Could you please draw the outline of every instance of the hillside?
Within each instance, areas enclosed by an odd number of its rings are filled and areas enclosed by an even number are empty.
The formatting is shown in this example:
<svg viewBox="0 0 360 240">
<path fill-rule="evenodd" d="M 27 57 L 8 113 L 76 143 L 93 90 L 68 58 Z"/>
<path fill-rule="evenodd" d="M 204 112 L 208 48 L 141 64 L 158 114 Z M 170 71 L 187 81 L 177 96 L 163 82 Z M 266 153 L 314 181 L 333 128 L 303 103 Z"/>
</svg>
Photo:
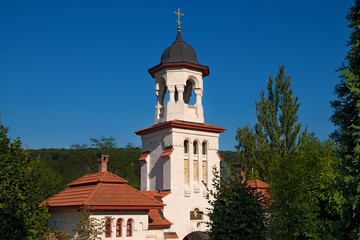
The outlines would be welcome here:
<svg viewBox="0 0 360 240">
<path fill-rule="evenodd" d="M 86 174 L 96 172 L 97 170 L 97 161 L 96 154 L 102 150 L 95 148 L 84 148 L 82 149 L 48 149 L 30 150 L 30 154 L 34 156 L 39 157 L 42 164 L 40 169 L 41 175 L 39 182 L 41 182 L 43 199 L 45 199 L 53 195 L 66 188 L 68 183 Z M 105 152 L 110 154 L 108 166 L 108 171 L 109 171 L 128 180 L 130 185 L 138 189 L 140 188 L 140 165 L 138 160 L 141 154 L 141 148 L 137 147 L 129 147 L 127 148 L 117 148 L 107 149 Z M 231 164 L 237 162 L 238 157 L 236 152 L 230 151 L 220 151 L 223 161 Z"/>
</svg>

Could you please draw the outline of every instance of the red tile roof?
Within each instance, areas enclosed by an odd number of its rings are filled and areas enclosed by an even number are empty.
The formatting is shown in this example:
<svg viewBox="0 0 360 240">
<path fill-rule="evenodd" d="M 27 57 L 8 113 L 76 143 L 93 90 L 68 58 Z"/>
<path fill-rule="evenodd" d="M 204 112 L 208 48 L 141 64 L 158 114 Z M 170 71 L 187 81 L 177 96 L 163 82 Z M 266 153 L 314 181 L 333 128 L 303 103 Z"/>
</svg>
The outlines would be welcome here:
<svg viewBox="0 0 360 240">
<path fill-rule="evenodd" d="M 149 228 L 169 228 L 173 223 L 166 219 L 160 210 L 156 209 L 150 209 L 148 214 L 149 216 Z M 162 198 L 170 194 L 172 192 L 168 191 L 164 192 L 154 191 L 142 191 L 142 193 L 146 194 L 146 195 L 155 199 L 161 202 L 162 202 Z"/>
<path fill-rule="evenodd" d="M 148 213 L 149 219 L 149 228 L 169 228 L 173 223 L 166 219 L 160 211 L 162 210 L 158 209 L 150 209 Z"/>
<path fill-rule="evenodd" d="M 178 238 L 178 236 L 176 232 L 165 232 L 164 235 L 166 239 L 174 239 Z"/>
<path fill-rule="evenodd" d="M 247 182 L 248 186 L 252 187 L 252 188 L 255 192 L 259 193 L 265 197 L 269 198 L 270 196 L 268 192 L 268 190 L 270 187 L 270 185 L 269 184 L 258 179 L 254 179 L 256 180 L 248 180 Z"/>
<path fill-rule="evenodd" d="M 144 153 L 140 156 L 139 161 L 146 161 L 147 156 L 148 158 L 149 153 Z"/>
<path fill-rule="evenodd" d="M 162 123 L 143 129 L 139 130 L 135 132 L 137 135 L 141 135 L 155 131 L 172 127 L 179 128 L 195 130 L 199 130 L 203 131 L 220 133 L 225 131 L 226 129 L 212 125 L 203 123 L 188 122 L 174 119 L 176 120 L 173 120 Z"/>
<path fill-rule="evenodd" d="M 218 151 L 216 152 L 221 162 L 223 160 L 219 152 Z"/>
<path fill-rule="evenodd" d="M 83 205 L 89 205 L 96 209 L 162 209 L 165 204 L 150 197 L 138 190 L 126 184 L 127 181 L 109 172 L 102 172 L 100 173 L 95 173 L 86 175 L 68 184 L 70 187 L 64 190 L 42 202 L 42 204 L 48 203 L 50 208 L 77 208 Z"/>
<path fill-rule="evenodd" d="M 155 191 L 140 191 L 150 197 L 156 198 L 157 199 L 159 197 L 161 199 L 166 196 L 172 193 L 170 192 L 172 191 L 161 191 L 163 192 Z"/>
<path fill-rule="evenodd" d="M 161 155 L 161 157 L 166 158 L 170 158 L 171 155 L 174 150 L 174 148 L 170 147 L 172 148 L 165 148 L 165 149 Z"/>
<path fill-rule="evenodd" d="M 68 184 L 68 186 L 86 185 L 100 183 L 100 182 L 113 183 L 128 183 L 128 181 L 110 172 L 106 171 L 104 172 L 99 172 L 85 175 Z"/>
<path fill-rule="evenodd" d="M 254 179 L 256 180 L 248 180 L 248 185 L 254 188 L 255 189 L 266 189 L 266 190 L 270 188 L 270 185 L 267 183 L 258 179 Z"/>
</svg>

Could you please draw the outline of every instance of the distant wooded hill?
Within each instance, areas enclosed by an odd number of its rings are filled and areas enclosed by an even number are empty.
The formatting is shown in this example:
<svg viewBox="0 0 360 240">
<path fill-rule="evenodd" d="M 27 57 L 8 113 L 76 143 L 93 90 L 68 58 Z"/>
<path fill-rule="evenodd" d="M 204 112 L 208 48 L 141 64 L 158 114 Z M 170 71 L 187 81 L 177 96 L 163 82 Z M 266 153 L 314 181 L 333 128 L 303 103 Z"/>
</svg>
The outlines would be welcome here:
<svg viewBox="0 0 360 240">
<path fill-rule="evenodd" d="M 41 184 L 43 200 L 65 189 L 70 182 L 86 174 L 97 172 L 97 159 L 96 154 L 100 152 L 105 152 L 110 154 L 108 166 L 108 171 L 109 171 L 129 181 L 129 185 L 138 189 L 140 189 L 140 164 L 138 160 L 142 152 L 140 147 L 130 147 L 126 148 L 115 148 L 103 150 L 96 148 L 70 149 L 49 149 L 29 150 L 30 154 L 35 157 L 39 157 L 41 162 L 39 183 Z M 230 151 L 219 151 L 223 159 L 223 162 L 230 164 L 238 162 L 238 157 L 236 152 Z"/>
</svg>

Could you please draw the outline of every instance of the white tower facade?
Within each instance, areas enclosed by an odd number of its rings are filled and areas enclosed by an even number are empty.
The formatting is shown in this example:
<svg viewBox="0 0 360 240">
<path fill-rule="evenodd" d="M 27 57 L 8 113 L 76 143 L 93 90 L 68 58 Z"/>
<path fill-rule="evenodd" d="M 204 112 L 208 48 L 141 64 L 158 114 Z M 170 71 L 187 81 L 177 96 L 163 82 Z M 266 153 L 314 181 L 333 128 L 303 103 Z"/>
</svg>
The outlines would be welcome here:
<svg viewBox="0 0 360 240">
<path fill-rule="evenodd" d="M 154 123 L 156 124 L 175 119 L 196 122 L 204 122 L 202 102 L 203 85 L 202 72 L 198 70 L 181 67 L 174 68 L 166 68 L 155 73 L 155 85 L 157 100 L 157 104 L 155 108 L 155 119 Z M 195 94 L 196 103 L 192 105 L 190 102 L 191 94 Z M 165 95 L 169 93 L 169 98 L 167 103 L 165 103 Z"/>
<path fill-rule="evenodd" d="M 180 31 L 179 31 L 175 42 L 162 53 L 160 64 L 150 69 L 149 72 L 155 80 L 155 90 L 157 101 L 155 108 L 155 118 L 153 126 L 137 131 L 136 134 L 141 135 L 143 154 L 140 159 L 141 163 L 141 191 L 152 191 L 169 192 L 162 200 L 166 205 L 163 212 L 164 217 L 173 223 L 167 231 L 176 233 L 179 239 L 184 239 L 189 233 L 206 230 L 206 216 L 197 212 L 205 212 L 209 206 L 205 196 L 207 192 L 203 183 L 207 183 L 211 186 L 213 176 L 212 172 L 213 166 L 219 170 L 221 157 L 218 152 L 219 144 L 219 134 L 226 129 L 204 123 L 204 119 L 202 103 L 203 89 L 203 78 L 209 74 L 209 68 L 199 64 L 194 49 L 183 41 Z"/>
</svg>

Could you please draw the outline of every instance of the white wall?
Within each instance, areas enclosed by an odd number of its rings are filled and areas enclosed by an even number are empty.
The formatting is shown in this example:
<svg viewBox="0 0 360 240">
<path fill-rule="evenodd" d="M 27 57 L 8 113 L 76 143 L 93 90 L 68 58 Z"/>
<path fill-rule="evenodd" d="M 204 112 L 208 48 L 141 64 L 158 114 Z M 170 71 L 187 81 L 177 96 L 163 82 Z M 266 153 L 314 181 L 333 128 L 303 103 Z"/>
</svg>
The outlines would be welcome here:
<svg viewBox="0 0 360 240">
<path fill-rule="evenodd" d="M 192 231 L 205 231 L 207 218 L 204 215 L 202 220 L 190 220 L 190 212 L 197 208 L 201 211 L 206 212 L 206 208 L 210 207 L 205 197 L 206 191 L 204 184 L 202 182 L 202 169 L 201 162 L 206 159 L 207 163 L 207 183 L 211 186 L 213 176 L 211 168 L 216 167 L 219 171 L 220 165 L 220 160 L 217 154 L 219 133 L 216 133 L 178 128 L 170 128 L 142 135 L 143 147 L 143 151 L 150 151 L 150 156 L 147 163 L 149 165 L 147 174 L 141 172 L 142 183 L 148 181 L 149 185 L 142 187 L 142 190 L 163 190 L 170 186 L 171 193 L 162 200 L 166 205 L 164 208 L 164 216 L 170 221 L 174 223 L 171 227 L 170 231 L 176 232 L 181 240 Z M 184 181 L 184 141 L 186 138 L 189 142 L 188 156 L 189 160 L 189 174 L 190 178 L 189 185 L 186 185 Z M 193 142 L 198 140 L 198 153 L 197 157 L 199 166 L 198 171 L 199 182 L 194 180 L 194 171 L 193 162 L 194 158 L 193 151 Z M 173 146 L 174 150 L 171 155 L 170 159 L 162 159 L 161 154 L 166 146 Z M 207 143 L 207 152 L 206 157 L 202 155 L 201 146 L 204 141 Z M 166 166 L 170 166 L 170 171 L 166 170 Z M 155 184 L 155 182 L 163 183 L 161 185 Z M 162 178 L 162 180 L 154 180 L 158 178 Z"/>
<path fill-rule="evenodd" d="M 107 240 L 114 239 L 132 239 L 141 240 L 146 239 L 146 232 L 148 228 L 148 216 L 147 211 L 125 211 L 95 211 L 92 216 L 98 219 L 102 219 L 106 217 L 109 217 L 113 218 L 112 225 L 112 237 L 105 237 L 105 233 L 100 237 Z M 56 229 L 58 228 L 63 230 L 70 234 L 71 237 L 76 237 L 76 232 L 72 230 L 76 229 L 76 223 L 78 223 L 80 214 L 79 210 L 57 210 L 55 211 L 51 211 L 51 216 L 48 222 L 48 226 L 52 229 Z M 133 220 L 133 237 L 126 237 L 126 224 L 129 218 Z M 116 222 L 118 218 L 122 218 L 122 237 L 116 237 Z"/>
<path fill-rule="evenodd" d="M 157 124 L 175 119 L 203 123 L 204 121 L 202 102 L 203 88 L 203 79 L 201 71 L 180 67 L 175 68 L 167 68 L 155 73 L 155 90 L 157 98 L 157 103 L 155 109 L 155 114 L 154 123 Z M 185 103 L 182 98 L 186 84 L 189 79 L 193 84 L 194 96 L 191 97 L 196 98 L 196 102 L 193 106 Z M 166 96 L 162 105 L 161 100 L 164 88 L 167 88 L 167 95 L 169 95 L 169 101 L 166 102 L 167 97 Z M 178 101 L 175 101 L 175 91 L 178 91 Z M 162 84 L 165 83 L 165 86 Z"/>
</svg>

